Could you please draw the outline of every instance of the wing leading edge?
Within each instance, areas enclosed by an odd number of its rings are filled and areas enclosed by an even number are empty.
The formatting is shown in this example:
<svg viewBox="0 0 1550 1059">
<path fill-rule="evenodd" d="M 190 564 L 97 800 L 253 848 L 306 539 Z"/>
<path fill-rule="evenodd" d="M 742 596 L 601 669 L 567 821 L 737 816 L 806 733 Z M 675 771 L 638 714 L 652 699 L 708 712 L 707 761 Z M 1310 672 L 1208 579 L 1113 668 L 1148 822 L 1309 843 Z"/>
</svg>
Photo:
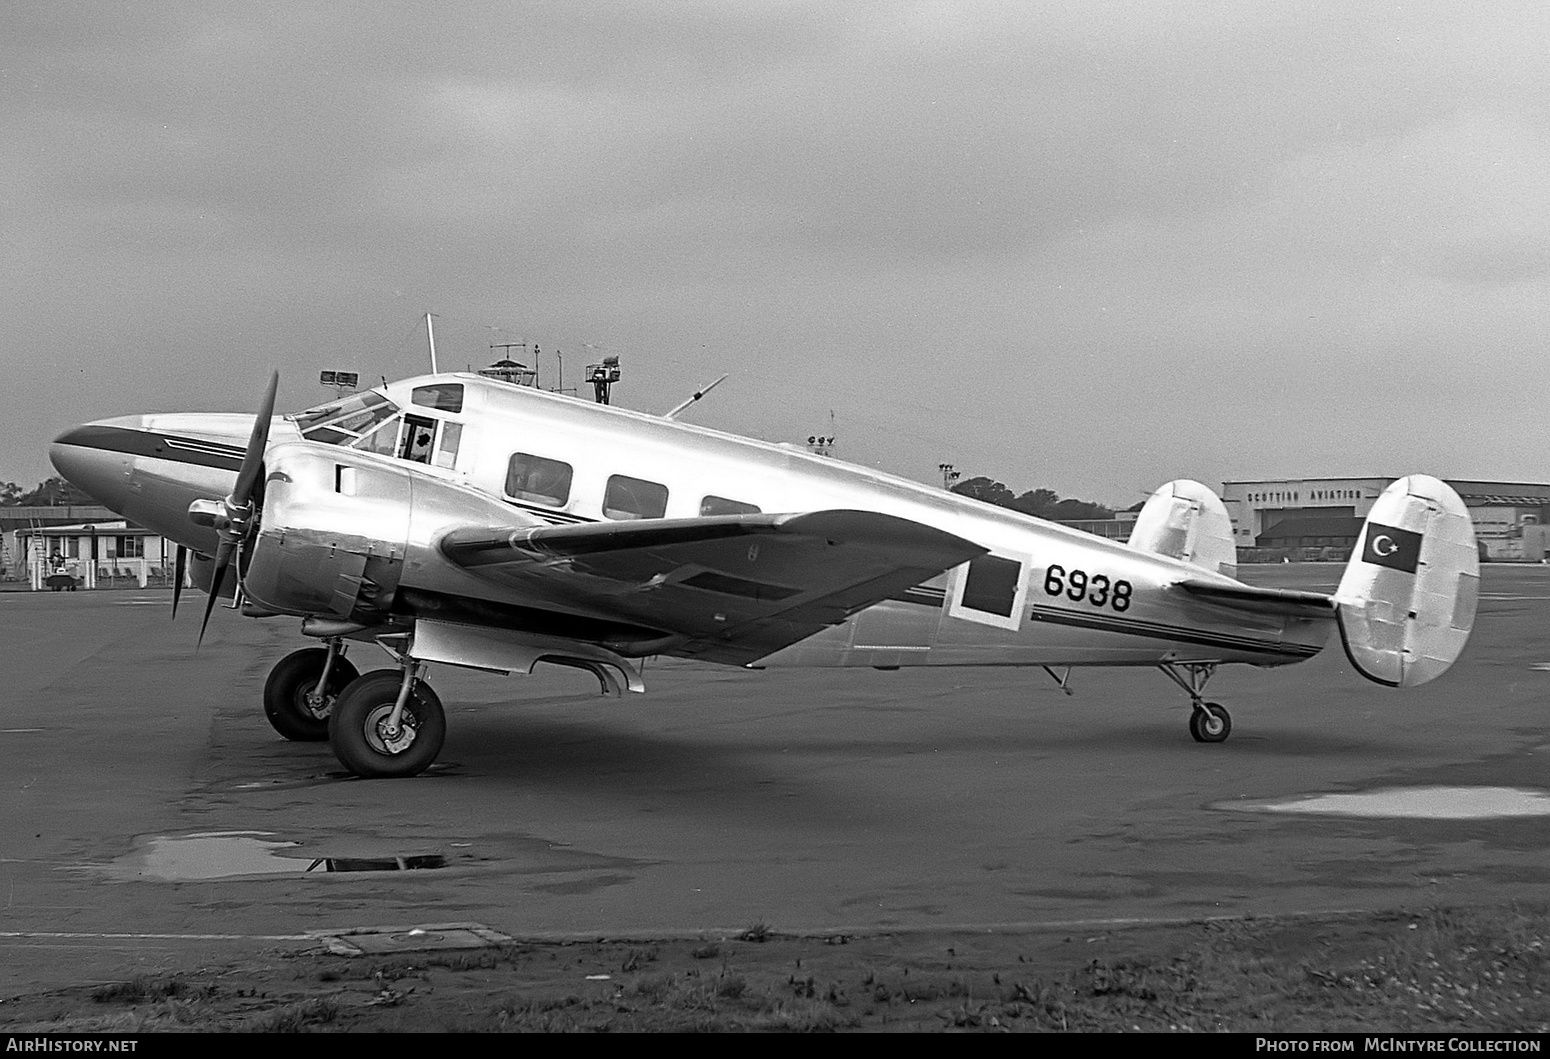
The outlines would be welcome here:
<svg viewBox="0 0 1550 1059">
<path fill-rule="evenodd" d="M 671 654 L 733 664 L 748 664 L 987 551 L 968 540 L 911 520 L 868 511 L 827 510 L 807 513 L 646 520 L 532 528 L 489 527 L 452 530 L 439 541 L 443 556 L 476 576 L 513 591 L 524 601 L 660 629 L 672 639 Z"/>
</svg>

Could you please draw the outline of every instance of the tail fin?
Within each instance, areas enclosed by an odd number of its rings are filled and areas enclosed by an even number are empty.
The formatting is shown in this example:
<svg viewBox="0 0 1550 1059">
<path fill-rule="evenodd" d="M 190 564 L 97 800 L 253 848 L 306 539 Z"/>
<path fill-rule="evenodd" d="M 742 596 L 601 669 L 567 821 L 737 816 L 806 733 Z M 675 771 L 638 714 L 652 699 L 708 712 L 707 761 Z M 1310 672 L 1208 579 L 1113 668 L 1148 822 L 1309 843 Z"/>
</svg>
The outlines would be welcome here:
<svg viewBox="0 0 1550 1059">
<path fill-rule="evenodd" d="M 1158 488 L 1143 506 L 1128 541 L 1129 547 L 1178 559 L 1210 572 L 1236 577 L 1236 549 L 1231 521 L 1221 500 L 1210 488 L 1198 482 L 1183 479 L 1170 482 Z"/>
<path fill-rule="evenodd" d="M 1373 681 L 1391 686 L 1417 686 L 1444 674 L 1463 650 L 1473 623 L 1478 598 L 1479 564 L 1473 528 L 1466 506 L 1450 486 L 1428 475 L 1412 475 L 1390 484 L 1373 505 L 1335 595 L 1342 638 L 1348 658 L 1360 673 Z"/>
</svg>

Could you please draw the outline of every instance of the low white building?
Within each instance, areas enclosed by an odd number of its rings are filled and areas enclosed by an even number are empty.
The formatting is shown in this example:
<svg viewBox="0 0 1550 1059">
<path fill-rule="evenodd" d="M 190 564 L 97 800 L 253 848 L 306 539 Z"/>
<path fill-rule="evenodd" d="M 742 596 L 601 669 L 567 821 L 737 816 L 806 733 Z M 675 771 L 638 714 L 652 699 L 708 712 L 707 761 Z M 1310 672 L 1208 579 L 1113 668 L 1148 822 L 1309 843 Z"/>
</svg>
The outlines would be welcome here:
<svg viewBox="0 0 1550 1059">
<path fill-rule="evenodd" d="M 47 581 L 52 575 L 64 574 L 74 579 L 80 587 L 93 588 L 105 583 L 133 582 L 143 587 L 154 581 L 168 583 L 173 575 L 173 557 L 176 546 L 158 534 L 121 520 L 20 528 L 15 531 L 18 564 L 35 590 L 50 586 Z"/>
</svg>

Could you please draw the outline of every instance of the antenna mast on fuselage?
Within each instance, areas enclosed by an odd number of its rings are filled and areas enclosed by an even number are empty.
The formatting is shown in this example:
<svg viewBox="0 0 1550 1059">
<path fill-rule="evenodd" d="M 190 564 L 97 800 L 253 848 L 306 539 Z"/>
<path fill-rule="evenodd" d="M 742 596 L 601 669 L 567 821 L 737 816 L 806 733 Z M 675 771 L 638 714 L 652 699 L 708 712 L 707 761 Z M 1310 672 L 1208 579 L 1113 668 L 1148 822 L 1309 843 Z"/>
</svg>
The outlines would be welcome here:
<svg viewBox="0 0 1550 1059">
<path fill-rule="evenodd" d="M 437 360 L 432 322 L 433 314 L 426 312 L 426 323 L 431 369 L 432 374 L 438 373 Z"/>
</svg>

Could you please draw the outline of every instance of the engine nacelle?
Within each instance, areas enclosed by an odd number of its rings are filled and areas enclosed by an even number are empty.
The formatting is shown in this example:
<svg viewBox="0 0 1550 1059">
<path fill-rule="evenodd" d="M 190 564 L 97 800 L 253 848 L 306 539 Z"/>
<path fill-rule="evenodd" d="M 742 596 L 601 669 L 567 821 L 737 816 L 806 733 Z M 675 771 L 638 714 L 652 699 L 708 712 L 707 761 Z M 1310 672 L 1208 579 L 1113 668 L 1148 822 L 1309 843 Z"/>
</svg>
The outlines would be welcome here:
<svg viewBox="0 0 1550 1059">
<path fill-rule="evenodd" d="M 397 588 L 407 549 L 413 497 L 412 476 L 407 472 L 351 450 L 302 442 L 272 446 L 265 459 L 268 469 L 259 531 L 251 546 L 244 583 L 249 597 L 258 604 L 283 613 L 324 616 L 373 624 L 385 619 Z"/>
<path fill-rule="evenodd" d="M 520 527 L 545 523 L 487 494 L 437 475 L 421 466 L 341 447 L 301 441 L 272 445 L 266 455 L 267 475 L 258 532 L 246 550 L 244 584 L 252 602 L 270 611 L 374 626 L 386 621 L 407 589 L 420 589 L 416 613 L 439 608 L 438 600 L 456 599 L 465 610 L 481 598 L 500 601 L 500 591 L 447 561 L 435 544 L 448 529 L 471 526 Z"/>
</svg>

